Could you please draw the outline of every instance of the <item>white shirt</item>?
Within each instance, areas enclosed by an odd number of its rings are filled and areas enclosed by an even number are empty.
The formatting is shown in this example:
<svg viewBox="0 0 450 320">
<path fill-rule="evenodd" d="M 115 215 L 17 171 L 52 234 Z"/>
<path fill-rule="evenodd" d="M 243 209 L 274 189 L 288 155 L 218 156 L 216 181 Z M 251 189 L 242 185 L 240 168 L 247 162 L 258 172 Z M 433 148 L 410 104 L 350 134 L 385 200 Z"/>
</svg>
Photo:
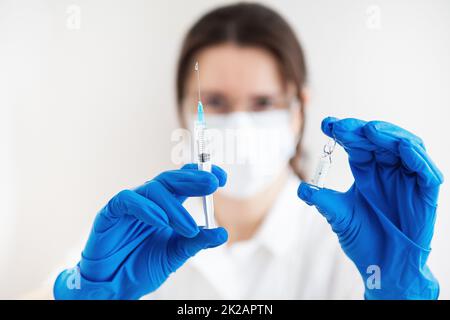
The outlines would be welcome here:
<svg viewBox="0 0 450 320">
<path fill-rule="evenodd" d="M 154 292 L 144 297 L 144 299 L 362 299 L 364 288 L 363 281 L 354 265 L 344 254 L 339 245 L 337 237 L 332 231 L 326 220 L 313 207 L 309 207 L 297 197 L 298 179 L 292 174 L 258 231 L 252 239 L 201 251 L 189 260 L 167 279 L 163 285 Z M 197 201 L 185 205 L 191 213 L 202 212 Z"/>
</svg>

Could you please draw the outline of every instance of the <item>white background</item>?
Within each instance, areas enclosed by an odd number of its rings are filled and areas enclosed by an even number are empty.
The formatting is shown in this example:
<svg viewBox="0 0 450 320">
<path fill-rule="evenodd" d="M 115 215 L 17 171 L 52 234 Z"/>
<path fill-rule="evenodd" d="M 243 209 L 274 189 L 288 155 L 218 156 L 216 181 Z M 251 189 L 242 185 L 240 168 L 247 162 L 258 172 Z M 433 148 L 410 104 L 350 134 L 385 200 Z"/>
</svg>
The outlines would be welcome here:
<svg viewBox="0 0 450 320">
<path fill-rule="evenodd" d="M 95 214 L 116 192 L 142 183 L 160 171 L 170 168 L 171 132 L 177 126 L 174 99 L 174 78 L 175 64 L 182 38 L 188 27 L 205 11 L 227 1 L 76 1 L 0 0 L 0 298 L 18 298 L 41 285 L 73 249 L 80 251 Z M 309 106 L 306 142 L 312 160 L 317 156 L 325 139 L 320 132 L 320 120 L 328 115 L 388 120 L 409 129 L 424 139 L 430 154 L 448 178 L 450 155 L 447 128 L 450 111 L 450 1 L 410 1 L 313 0 L 307 1 L 264 1 L 280 11 L 295 27 L 306 51 L 310 74 L 311 102 Z M 449 188 L 447 182 L 442 187 L 439 212 L 430 264 L 441 283 L 441 298 L 450 298 L 450 219 Z M 328 185 L 344 191 L 352 182 L 343 150 L 338 150 Z M 81 9 L 80 29 L 73 29 L 70 18 L 76 8 Z M 381 12 L 379 29 L 373 23 L 373 10 Z"/>
</svg>

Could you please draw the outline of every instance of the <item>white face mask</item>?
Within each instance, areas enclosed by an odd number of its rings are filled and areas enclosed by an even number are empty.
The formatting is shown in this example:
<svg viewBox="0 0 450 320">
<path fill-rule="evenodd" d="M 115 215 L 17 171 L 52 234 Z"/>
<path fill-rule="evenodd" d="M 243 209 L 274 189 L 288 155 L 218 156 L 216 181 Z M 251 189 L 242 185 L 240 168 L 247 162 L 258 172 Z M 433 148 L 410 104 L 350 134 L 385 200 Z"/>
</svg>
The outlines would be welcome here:
<svg viewBox="0 0 450 320">
<path fill-rule="evenodd" d="M 287 110 L 273 110 L 258 112 L 237 112 L 221 115 L 205 115 L 206 123 L 209 129 L 211 158 L 213 163 L 218 165 L 224 169 L 228 174 L 226 186 L 221 188 L 220 192 L 230 197 L 237 198 L 247 198 L 265 190 L 287 166 L 290 158 L 295 154 L 296 142 L 292 127 L 291 112 Z"/>
</svg>

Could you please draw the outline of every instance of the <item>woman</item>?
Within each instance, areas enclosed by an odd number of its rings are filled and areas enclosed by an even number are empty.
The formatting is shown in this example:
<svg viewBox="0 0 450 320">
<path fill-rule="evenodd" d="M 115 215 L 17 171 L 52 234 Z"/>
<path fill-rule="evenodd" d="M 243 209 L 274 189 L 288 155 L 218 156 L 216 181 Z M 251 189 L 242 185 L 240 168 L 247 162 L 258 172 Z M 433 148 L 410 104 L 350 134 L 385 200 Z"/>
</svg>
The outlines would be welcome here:
<svg viewBox="0 0 450 320">
<path fill-rule="evenodd" d="M 433 231 L 439 186 L 443 177 L 427 154 L 421 140 L 407 131 L 386 122 L 365 122 L 360 120 L 327 118 L 322 123 L 323 132 L 334 139 L 347 151 L 355 182 L 347 192 L 341 193 L 299 182 L 304 178 L 300 165 L 302 138 L 307 100 L 305 63 L 301 46 L 286 21 L 272 10 L 257 4 L 236 4 L 214 10 L 200 19 L 187 34 L 179 60 L 177 78 L 178 110 L 182 124 L 190 128 L 194 117 L 192 110 L 197 101 L 197 83 L 192 67 L 197 60 L 201 67 L 201 92 L 208 125 L 222 133 L 229 129 L 249 129 L 255 133 L 274 129 L 280 136 L 276 157 L 268 147 L 258 154 L 261 159 L 272 159 L 260 166 L 232 161 L 213 167 L 212 173 L 197 171 L 195 165 L 186 165 L 182 169 L 164 172 L 140 187 L 118 193 L 97 215 L 79 264 L 73 269 L 63 271 L 55 281 L 54 294 L 56 298 L 136 299 L 152 293 L 148 298 L 218 298 L 241 299 L 266 298 L 335 298 L 364 297 L 369 299 L 392 298 L 438 298 L 438 283 L 426 265 Z M 200 207 L 184 200 L 212 193 L 218 189 L 214 196 L 217 223 L 222 227 L 211 229 L 199 228 L 192 216 L 201 211 Z M 308 209 L 313 204 L 326 219 Z"/>
</svg>

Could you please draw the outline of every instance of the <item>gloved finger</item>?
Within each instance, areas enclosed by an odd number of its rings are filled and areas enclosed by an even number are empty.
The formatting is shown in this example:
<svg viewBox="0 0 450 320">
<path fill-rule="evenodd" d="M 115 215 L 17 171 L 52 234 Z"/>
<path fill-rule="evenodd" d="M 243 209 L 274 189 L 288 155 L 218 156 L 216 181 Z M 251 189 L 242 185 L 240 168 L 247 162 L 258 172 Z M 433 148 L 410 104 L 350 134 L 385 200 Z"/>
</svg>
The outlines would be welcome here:
<svg viewBox="0 0 450 320">
<path fill-rule="evenodd" d="M 198 252 L 203 249 L 216 247 L 226 242 L 228 238 L 228 233 L 224 228 L 221 227 L 213 229 L 200 229 L 199 233 L 195 237 L 191 238 L 187 238 L 180 236 L 178 236 L 174 239 L 173 252 L 175 258 L 181 261 L 184 261 L 189 258 L 193 256 Z"/>
<path fill-rule="evenodd" d="M 418 182 L 420 186 L 425 187 L 437 186 L 443 182 L 443 175 L 428 155 L 422 139 L 410 132 L 391 123 L 380 121 L 371 121 L 364 128 L 365 134 L 372 142 L 385 149 L 399 156 L 406 168 L 413 172 L 417 173 L 419 178 Z"/>
<path fill-rule="evenodd" d="M 353 163 L 366 163 L 373 159 L 372 151 L 376 150 L 376 146 L 370 141 L 367 138 L 362 130 L 366 122 L 358 119 L 350 118 L 340 120 L 333 117 L 327 117 L 322 122 L 321 127 L 323 132 L 329 137 L 334 139 L 345 149 L 349 156 L 349 160 Z"/>
<path fill-rule="evenodd" d="M 346 194 L 329 189 L 323 188 L 319 188 L 313 185 L 303 182 L 302 182 L 298 189 L 298 194 L 299 198 L 309 205 L 314 205 L 317 209 L 327 220 L 332 227 L 333 231 L 337 233 L 341 232 L 346 229 L 351 220 L 350 209 L 348 205 L 349 202 L 345 200 Z"/>
<path fill-rule="evenodd" d="M 381 164 L 384 165 L 391 166 L 395 166 L 399 164 L 400 160 L 399 156 L 386 149 L 380 149 L 373 152 L 376 162 Z"/>
<path fill-rule="evenodd" d="M 219 182 L 219 187 L 223 187 L 226 183 L 227 179 L 227 173 L 220 167 L 216 165 L 212 165 L 211 172 L 211 173 L 215 175 Z M 181 170 L 198 170 L 198 165 L 193 163 L 189 164 L 187 164 L 182 167 Z"/>
<path fill-rule="evenodd" d="M 212 165 L 211 169 L 211 173 L 217 177 L 219 183 L 219 187 L 223 187 L 226 184 L 227 176 L 226 172 L 221 168 L 219 166 L 213 165 Z M 198 165 L 196 164 L 186 164 L 180 169 L 183 170 L 198 170 Z M 177 195 L 177 198 L 182 202 L 186 201 L 187 196 Z"/>
<path fill-rule="evenodd" d="M 194 196 L 201 196 L 213 193 L 219 187 L 219 179 L 212 173 L 195 169 L 195 170 L 184 169 L 182 170 L 165 171 L 153 179 L 158 181 L 163 185 L 172 193 L 176 195 L 189 197 Z"/>
<path fill-rule="evenodd" d="M 422 139 L 410 132 L 393 124 L 387 122 L 381 121 L 369 121 L 363 128 L 364 135 L 374 144 L 379 147 L 388 150 L 397 155 L 399 154 L 398 150 L 398 146 L 399 142 L 403 140 L 410 141 L 415 144 L 425 149 Z"/>
<path fill-rule="evenodd" d="M 99 213 L 94 222 L 94 230 L 97 232 L 103 232 L 112 226 L 120 218 L 125 215 L 131 215 L 143 222 L 149 225 L 159 227 L 165 227 L 168 225 L 169 219 L 163 210 L 154 202 L 130 190 L 123 190 L 113 197 Z"/>
<path fill-rule="evenodd" d="M 220 183 L 220 180 L 212 173 L 196 170 L 182 169 L 184 170 L 175 170 L 163 172 L 152 180 L 137 188 L 136 191 L 144 196 L 148 197 L 149 191 L 147 189 L 151 181 L 157 180 L 169 190 L 180 203 L 182 203 L 190 196 L 200 196 L 210 194 L 216 190 Z M 221 173 L 220 178 L 223 182 L 223 176 Z M 218 172 L 220 171 L 216 168 L 214 172 Z"/>
<path fill-rule="evenodd" d="M 443 183 L 444 178 L 442 173 L 437 167 L 424 149 L 420 146 L 416 145 L 411 141 L 401 140 L 399 144 L 398 149 L 401 158 L 403 162 L 407 169 L 417 174 L 418 179 L 417 181 L 419 186 L 426 188 L 433 187 L 437 186 Z M 432 199 L 435 201 L 436 199 Z"/>
<path fill-rule="evenodd" d="M 166 185 L 164 185 L 158 180 L 155 179 L 136 189 L 136 192 L 140 194 L 146 198 L 151 200 L 159 206 L 164 211 L 168 218 L 170 227 L 171 227 L 178 233 L 186 237 L 194 237 L 198 232 L 198 227 L 195 221 L 174 194 L 167 189 Z M 191 177 L 193 176 L 188 174 L 183 176 Z M 169 176 L 165 176 L 166 180 L 170 178 Z M 197 181 L 194 178 L 193 181 Z"/>
</svg>

